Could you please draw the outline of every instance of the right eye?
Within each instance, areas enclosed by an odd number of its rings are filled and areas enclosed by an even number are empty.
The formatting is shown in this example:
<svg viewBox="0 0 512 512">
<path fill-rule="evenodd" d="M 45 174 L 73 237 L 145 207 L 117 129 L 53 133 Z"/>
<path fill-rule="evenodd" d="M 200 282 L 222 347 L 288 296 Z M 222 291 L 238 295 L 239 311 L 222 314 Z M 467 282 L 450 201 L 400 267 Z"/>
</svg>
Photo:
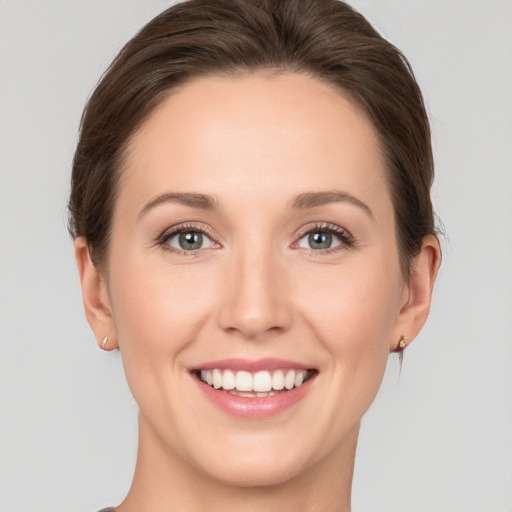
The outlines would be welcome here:
<svg viewBox="0 0 512 512">
<path fill-rule="evenodd" d="M 183 249 L 184 250 L 194 250 L 201 249 L 203 245 L 204 239 L 202 232 L 192 231 L 185 231 L 177 234 L 173 236 L 168 240 L 168 244 L 174 247 Z"/>
<path fill-rule="evenodd" d="M 195 229 L 181 229 L 167 234 L 163 242 L 176 250 L 189 252 L 198 250 L 213 246 L 214 243 L 203 231 Z"/>
<path fill-rule="evenodd" d="M 186 231 L 180 231 L 176 233 L 169 233 L 166 238 L 165 242 L 172 247 L 179 250 L 188 251 L 196 251 L 200 249 L 203 249 L 208 246 L 214 244 L 207 235 L 201 231 L 196 231 L 188 230 Z"/>
</svg>

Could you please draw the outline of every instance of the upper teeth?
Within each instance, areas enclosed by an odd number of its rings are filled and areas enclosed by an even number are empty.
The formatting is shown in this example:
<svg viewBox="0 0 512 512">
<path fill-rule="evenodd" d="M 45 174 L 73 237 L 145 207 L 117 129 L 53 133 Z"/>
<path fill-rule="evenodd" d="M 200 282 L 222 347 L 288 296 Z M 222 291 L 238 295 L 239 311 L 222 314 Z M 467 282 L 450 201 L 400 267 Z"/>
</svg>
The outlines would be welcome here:
<svg viewBox="0 0 512 512">
<path fill-rule="evenodd" d="M 246 392 L 268 392 L 272 390 L 281 390 L 285 389 L 289 390 L 302 385 L 308 374 L 308 370 L 277 370 L 272 373 L 269 371 L 260 371 L 255 373 L 251 373 L 246 371 L 239 371 L 216 369 L 211 370 L 201 370 L 200 374 L 203 381 L 216 389 L 235 390 Z"/>
</svg>

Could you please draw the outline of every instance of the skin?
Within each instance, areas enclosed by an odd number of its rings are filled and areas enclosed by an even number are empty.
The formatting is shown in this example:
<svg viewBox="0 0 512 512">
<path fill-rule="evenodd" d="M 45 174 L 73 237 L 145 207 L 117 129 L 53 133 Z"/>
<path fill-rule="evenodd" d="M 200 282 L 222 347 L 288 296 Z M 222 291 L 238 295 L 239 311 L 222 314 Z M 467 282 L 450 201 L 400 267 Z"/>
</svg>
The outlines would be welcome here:
<svg viewBox="0 0 512 512">
<path fill-rule="evenodd" d="M 128 384 L 139 407 L 139 453 L 132 487 L 119 512 L 220 510 L 227 511 L 285 510 L 308 511 L 350 511 L 350 488 L 360 420 L 377 393 L 390 351 L 395 350 L 403 334 L 411 341 L 425 324 L 441 252 L 434 236 L 425 237 L 421 251 L 413 262 L 410 276 L 404 280 L 397 250 L 394 213 L 377 135 L 363 112 L 330 85 L 304 75 L 291 73 L 269 76 L 261 74 L 200 78 L 173 92 L 153 112 L 130 141 L 115 209 L 107 273 L 100 273 L 91 262 L 85 240 L 78 238 L 75 245 L 86 313 L 99 345 L 108 332 L 108 350 L 120 348 Z M 249 420 L 225 414 L 203 396 L 189 370 L 205 362 L 233 357 L 249 359 L 276 357 L 302 362 L 319 370 L 307 393 L 298 403 L 275 417 Z M 191 229 L 206 229 L 205 246 L 192 255 L 173 251 L 177 238 L 159 244 L 163 231 L 183 222 Z M 334 236 L 331 249 L 312 248 L 304 232 L 322 228 L 327 224 L 350 232 L 351 244 Z M 213 211 L 167 200 L 148 206 L 156 198 L 165 193 L 191 193 L 211 195 L 218 207 Z M 291 205 L 301 193 L 340 191 L 367 205 L 344 199 L 296 209 Z"/>
</svg>

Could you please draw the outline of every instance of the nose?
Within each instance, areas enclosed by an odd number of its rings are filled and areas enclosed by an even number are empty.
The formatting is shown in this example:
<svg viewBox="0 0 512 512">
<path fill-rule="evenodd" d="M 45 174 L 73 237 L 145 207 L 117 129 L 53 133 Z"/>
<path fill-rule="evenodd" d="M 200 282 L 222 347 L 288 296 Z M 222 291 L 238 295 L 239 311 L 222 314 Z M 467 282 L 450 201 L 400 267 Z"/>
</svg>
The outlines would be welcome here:
<svg viewBox="0 0 512 512">
<path fill-rule="evenodd" d="M 271 254 L 271 250 L 264 253 L 258 252 L 254 254 L 239 254 L 231 259 L 223 289 L 222 299 L 218 314 L 220 327 L 228 333 L 240 335 L 249 340 L 263 340 L 286 331 L 290 328 L 292 320 L 292 310 L 286 269 L 283 262 Z"/>
</svg>

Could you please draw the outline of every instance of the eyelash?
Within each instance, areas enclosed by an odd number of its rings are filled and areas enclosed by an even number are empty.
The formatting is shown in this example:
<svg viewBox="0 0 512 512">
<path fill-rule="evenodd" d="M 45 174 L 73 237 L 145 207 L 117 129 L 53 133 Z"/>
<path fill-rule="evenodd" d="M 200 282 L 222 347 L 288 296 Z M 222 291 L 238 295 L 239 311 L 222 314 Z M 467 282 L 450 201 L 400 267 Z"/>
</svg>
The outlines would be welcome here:
<svg viewBox="0 0 512 512">
<path fill-rule="evenodd" d="M 298 244 L 307 235 L 320 232 L 334 234 L 342 243 L 332 248 L 322 249 L 304 249 L 314 256 L 320 256 L 333 253 L 348 248 L 353 247 L 356 243 L 354 238 L 349 231 L 337 225 L 328 223 L 317 223 L 305 227 L 300 230 L 297 236 L 297 241 L 292 244 L 293 249 L 299 248 Z M 179 225 L 165 230 L 157 239 L 157 245 L 175 254 L 190 257 L 197 256 L 205 249 L 187 250 L 179 249 L 172 247 L 168 244 L 169 240 L 182 233 L 191 232 L 197 232 L 207 236 L 214 244 L 219 245 L 215 240 L 213 235 L 207 228 L 189 223 Z"/>
<path fill-rule="evenodd" d="M 214 241 L 214 236 L 207 228 L 189 223 L 185 223 L 168 229 L 159 236 L 157 240 L 157 245 L 161 246 L 165 250 L 181 256 L 198 256 L 203 249 L 189 250 L 178 249 L 169 245 L 168 243 L 173 237 L 182 233 L 191 232 L 196 232 L 205 235 L 217 245 L 220 245 Z"/>
<path fill-rule="evenodd" d="M 298 240 L 291 247 L 298 247 L 298 243 L 306 236 L 313 233 L 329 233 L 336 236 L 341 242 L 339 245 L 329 248 L 320 250 L 318 249 L 306 249 L 311 255 L 320 257 L 334 253 L 354 246 L 356 242 L 351 233 L 347 230 L 337 225 L 323 222 L 307 226 L 301 229 L 298 234 Z"/>
</svg>

